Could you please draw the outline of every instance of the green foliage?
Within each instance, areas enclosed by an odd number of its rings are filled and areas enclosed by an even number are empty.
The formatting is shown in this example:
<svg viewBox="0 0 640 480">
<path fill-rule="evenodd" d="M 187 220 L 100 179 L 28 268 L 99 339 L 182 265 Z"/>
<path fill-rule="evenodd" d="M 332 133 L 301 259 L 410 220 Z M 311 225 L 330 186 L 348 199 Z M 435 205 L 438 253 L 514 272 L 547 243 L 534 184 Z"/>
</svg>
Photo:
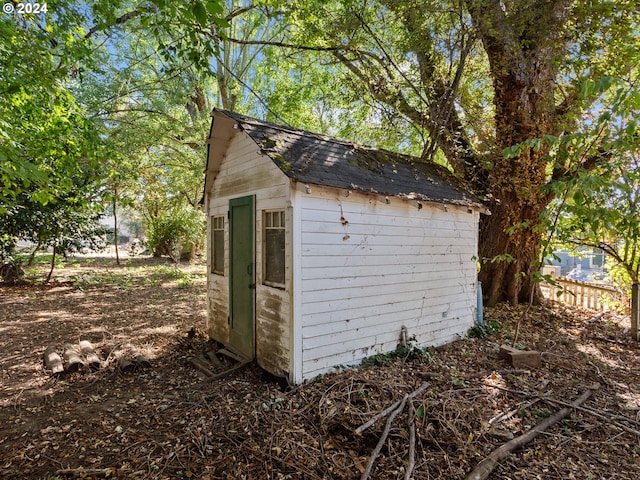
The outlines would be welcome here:
<svg viewBox="0 0 640 480">
<path fill-rule="evenodd" d="M 577 171 L 573 177 L 564 177 L 552 184 L 552 188 L 561 195 L 563 200 L 555 205 L 554 215 L 558 218 L 557 229 L 558 242 L 562 245 L 591 247 L 603 250 L 607 256 L 607 266 L 618 284 L 624 288 L 630 288 L 631 283 L 638 282 L 640 270 L 640 164 L 640 131 L 638 127 L 638 115 L 640 111 L 640 92 L 636 86 L 636 80 L 609 79 L 605 82 L 589 85 L 584 89 L 593 96 L 598 91 L 603 107 L 590 128 L 571 136 L 571 143 L 559 144 L 557 155 L 573 165 L 585 165 L 584 158 L 590 159 L 588 164 L 590 168 Z M 571 145 L 573 151 L 567 151 L 565 145 Z"/>
<path fill-rule="evenodd" d="M 194 284 L 193 280 L 188 276 L 178 279 L 177 284 L 178 288 L 189 288 L 193 286 Z"/>
<path fill-rule="evenodd" d="M 70 278 L 76 288 L 84 290 L 85 289 L 107 286 L 132 287 L 134 280 L 133 275 L 129 272 L 124 271 L 100 273 L 91 271 L 81 273 Z"/>
<path fill-rule="evenodd" d="M 217 40 L 204 32 L 214 25 L 219 29 L 229 25 L 223 18 L 222 0 L 194 0 L 179 3 L 158 0 L 141 6 L 127 0 L 84 2 L 54 0 L 48 4 L 50 14 L 21 16 L 3 15 L 0 20 L 0 203 L 2 250 L 6 257 L 17 237 L 34 239 L 37 243 L 55 245 L 59 250 L 72 251 L 84 240 L 93 239 L 95 222 L 104 202 L 111 206 L 133 205 L 140 192 L 138 184 L 141 170 L 153 178 L 155 169 L 172 170 L 166 165 L 169 159 L 180 166 L 171 183 L 195 206 L 201 197 L 201 188 L 193 188 L 195 178 L 202 184 L 203 142 L 201 133 L 207 122 L 206 102 L 199 102 L 197 116 L 183 107 L 191 101 L 197 69 L 209 71 L 209 58 L 217 52 Z M 163 164 L 156 163 L 161 155 Z"/>
<path fill-rule="evenodd" d="M 408 361 L 414 361 L 420 363 L 429 363 L 431 360 L 431 355 L 427 350 L 416 345 L 412 342 L 409 342 L 405 345 L 399 344 L 394 351 L 387 353 L 380 353 L 363 359 L 361 363 L 363 367 L 382 366 L 386 366 L 397 361 L 407 362 Z"/>
<path fill-rule="evenodd" d="M 160 265 L 161 266 L 156 266 L 151 269 L 148 278 L 161 281 L 168 280 L 181 280 L 189 277 L 188 273 L 185 272 L 179 268 Z"/>
<path fill-rule="evenodd" d="M 450 371 L 450 376 L 452 384 L 456 387 L 460 388 L 465 387 L 467 386 L 467 382 L 463 380 L 463 375 L 457 369 L 453 368 Z"/>
<path fill-rule="evenodd" d="M 201 242 L 206 228 L 206 221 L 202 212 L 191 208 L 179 206 L 165 212 L 161 215 L 152 219 L 148 227 L 147 234 L 148 238 L 147 243 L 149 250 L 161 255 L 167 255 L 175 262 L 179 261 L 184 247 L 189 247 L 195 243 Z"/>
<path fill-rule="evenodd" d="M 0 109 L 9 114 L 12 121 L 5 132 L 11 137 L 11 142 L 0 142 L 0 157 L 5 158 L 0 193 L 0 236 L 3 240 L 0 246 L 0 257 L 8 257 L 17 239 L 29 240 L 38 245 L 55 247 L 57 252 L 65 254 L 76 251 L 84 245 L 96 243 L 103 232 L 99 226 L 100 210 L 97 203 L 101 186 L 101 164 L 97 155 L 98 151 L 96 131 L 84 115 L 67 89 L 59 85 L 17 88 L 6 94 L 0 102 Z"/>
<path fill-rule="evenodd" d="M 468 336 L 474 338 L 484 338 L 498 332 L 502 329 L 502 325 L 496 321 L 491 320 L 489 321 L 485 321 L 482 325 L 476 324 L 468 330 Z"/>
</svg>

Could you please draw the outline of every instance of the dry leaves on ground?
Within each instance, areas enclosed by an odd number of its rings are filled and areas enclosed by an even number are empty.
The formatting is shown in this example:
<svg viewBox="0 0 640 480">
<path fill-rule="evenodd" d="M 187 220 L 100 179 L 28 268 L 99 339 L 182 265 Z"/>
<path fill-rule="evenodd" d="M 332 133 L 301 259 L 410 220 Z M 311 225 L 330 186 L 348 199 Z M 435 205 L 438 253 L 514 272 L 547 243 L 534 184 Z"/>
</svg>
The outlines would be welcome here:
<svg viewBox="0 0 640 480">
<path fill-rule="evenodd" d="M 573 400 L 596 381 L 602 385 L 584 405 L 502 463 L 490 478 L 630 479 L 640 476 L 640 362 L 638 346 L 624 334 L 629 319 L 610 313 L 590 322 L 595 313 L 553 305 L 532 309 L 524 321 L 518 346 L 543 352 L 543 366 L 534 370 L 514 369 L 498 356 L 499 345 L 510 342 L 523 308 L 503 305 L 487 311 L 484 319 L 501 326 L 499 331 L 481 339 L 471 337 L 437 349 L 405 350 L 402 355 L 374 357 L 365 367 L 340 370 L 284 392 L 254 365 L 216 382 L 206 379 L 188 362 L 188 358 L 216 347 L 202 335 L 206 313 L 205 278 L 202 264 L 173 270 L 152 260 L 130 261 L 122 268 L 107 262 L 68 264 L 59 273 L 57 286 L 0 287 L 0 379 L 0 478 L 65 478 L 340 479 L 360 479 L 385 426 L 385 418 L 356 435 L 355 429 L 426 382 L 430 384 L 394 420 L 369 478 L 402 479 L 408 464 L 411 424 L 415 429 L 415 465 L 411 479 L 463 479 L 491 450 L 526 431 Z M 89 339 L 108 364 L 97 373 L 82 372 L 51 379 L 41 363 L 45 347 L 75 341 Z M 153 366 L 126 374 L 115 368 L 117 357 L 144 353 Z M 191 340 L 186 333 L 195 326 L 197 333 Z"/>
</svg>

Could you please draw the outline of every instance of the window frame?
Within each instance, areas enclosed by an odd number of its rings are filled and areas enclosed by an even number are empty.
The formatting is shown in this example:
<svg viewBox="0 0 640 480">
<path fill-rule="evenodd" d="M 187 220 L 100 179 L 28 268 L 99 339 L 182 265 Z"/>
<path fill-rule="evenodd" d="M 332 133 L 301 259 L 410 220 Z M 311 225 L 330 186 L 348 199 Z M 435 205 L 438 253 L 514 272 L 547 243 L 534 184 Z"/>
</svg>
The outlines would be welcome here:
<svg viewBox="0 0 640 480">
<path fill-rule="evenodd" d="M 226 251 L 225 244 L 225 215 L 213 215 L 211 218 L 211 264 L 210 273 L 224 276 L 224 260 Z M 216 269 L 216 253 L 218 253 L 218 248 L 221 248 L 221 263 L 222 261 L 221 269 Z M 222 237 L 220 242 L 216 241 L 216 233 Z"/>
<path fill-rule="evenodd" d="M 263 210 L 262 219 L 263 224 L 262 227 L 262 256 L 263 276 L 262 283 L 267 286 L 280 289 L 286 289 L 286 216 L 285 209 L 271 209 L 269 210 Z M 269 274 L 268 263 L 268 230 L 276 230 L 282 232 L 282 240 L 283 244 L 281 261 L 282 265 L 282 282 L 267 278 Z"/>
</svg>

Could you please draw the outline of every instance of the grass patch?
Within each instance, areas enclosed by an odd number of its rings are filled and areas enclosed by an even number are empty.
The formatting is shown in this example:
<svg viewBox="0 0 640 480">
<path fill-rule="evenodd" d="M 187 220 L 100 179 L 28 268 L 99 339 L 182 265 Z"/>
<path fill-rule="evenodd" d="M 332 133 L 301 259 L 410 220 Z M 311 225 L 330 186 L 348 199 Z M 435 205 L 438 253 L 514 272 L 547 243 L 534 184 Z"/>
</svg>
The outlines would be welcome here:
<svg viewBox="0 0 640 480">
<path fill-rule="evenodd" d="M 71 276 L 70 278 L 74 285 L 75 286 L 81 289 L 96 287 L 108 286 L 131 287 L 134 283 L 134 276 L 129 272 L 102 272 L 90 271 Z"/>
</svg>

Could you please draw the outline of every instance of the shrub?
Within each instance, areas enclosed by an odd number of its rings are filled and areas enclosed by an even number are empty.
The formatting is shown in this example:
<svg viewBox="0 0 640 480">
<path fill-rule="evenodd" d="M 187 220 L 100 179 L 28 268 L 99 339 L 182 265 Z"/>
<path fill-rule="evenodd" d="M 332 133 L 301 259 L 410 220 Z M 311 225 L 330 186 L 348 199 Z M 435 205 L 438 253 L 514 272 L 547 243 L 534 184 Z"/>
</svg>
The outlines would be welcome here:
<svg viewBox="0 0 640 480">
<path fill-rule="evenodd" d="M 183 252 L 188 250 L 194 245 L 201 244 L 206 231 L 206 221 L 203 212 L 190 207 L 178 206 L 152 219 L 149 223 L 147 230 L 147 247 L 156 256 L 166 255 L 170 257 L 174 263 L 178 263 Z"/>
</svg>

